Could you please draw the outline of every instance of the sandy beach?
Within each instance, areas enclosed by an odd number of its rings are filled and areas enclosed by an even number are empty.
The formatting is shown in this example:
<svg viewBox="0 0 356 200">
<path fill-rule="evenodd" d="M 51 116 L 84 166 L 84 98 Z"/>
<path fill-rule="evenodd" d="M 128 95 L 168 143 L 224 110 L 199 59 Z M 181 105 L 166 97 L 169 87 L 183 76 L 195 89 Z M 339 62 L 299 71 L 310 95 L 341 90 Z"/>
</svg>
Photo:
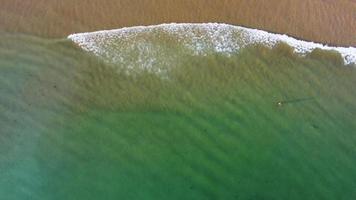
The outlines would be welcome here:
<svg viewBox="0 0 356 200">
<path fill-rule="evenodd" d="M 299 38 L 333 45 L 350 46 L 356 46 L 356 2 L 351 0 L 286 0 L 282 1 L 274 0 L 224 0 L 220 1 L 210 0 L 201 0 L 191 1 L 183 0 L 177 1 L 155 0 L 96 0 L 92 1 L 86 0 L 64 0 L 60 1 L 36 0 L 4 0 L 0 8 L 0 31 L 26 33 L 46 37 L 64 37 L 72 33 L 85 32 L 106 29 L 111 29 L 131 26 L 178 22 L 219 22 L 261 29 L 278 33 L 284 33 Z"/>
</svg>

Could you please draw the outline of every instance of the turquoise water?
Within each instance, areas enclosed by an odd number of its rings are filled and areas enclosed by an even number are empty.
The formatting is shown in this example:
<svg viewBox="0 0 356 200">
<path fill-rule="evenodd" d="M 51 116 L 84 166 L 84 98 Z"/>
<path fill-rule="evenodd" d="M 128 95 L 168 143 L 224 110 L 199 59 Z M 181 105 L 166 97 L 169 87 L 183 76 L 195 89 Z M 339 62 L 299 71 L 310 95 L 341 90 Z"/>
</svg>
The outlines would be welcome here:
<svg viewBox="0 0 356 200">
<path fill-rule="evenodd" d="M 353 88 L 356 84 L 356 68 L 343 65 L 341 56 L 335 53 L 317 50 L 305 57 L 296 56 L 287 45 L 283 44 L 271 49 L 258 45 L 247 46 L 239 52 L 226 55 L 212 52 L 207 55 L 194 55 L 179 48 L 162 47 L 164 53 L 172 50 L 179 62 L 162 61 L 171 68 L 163 74 L 145 70 L 128 72 L 122 64 L 108 63 L 81 49 L 67 39 L 50 40 L 21 35 L 11 35 L 3 33 L 0 38 L 0 199 L 219 199 L 340 199 L 351 200 L 356 198 L 356 93 Z"/>
</svg>

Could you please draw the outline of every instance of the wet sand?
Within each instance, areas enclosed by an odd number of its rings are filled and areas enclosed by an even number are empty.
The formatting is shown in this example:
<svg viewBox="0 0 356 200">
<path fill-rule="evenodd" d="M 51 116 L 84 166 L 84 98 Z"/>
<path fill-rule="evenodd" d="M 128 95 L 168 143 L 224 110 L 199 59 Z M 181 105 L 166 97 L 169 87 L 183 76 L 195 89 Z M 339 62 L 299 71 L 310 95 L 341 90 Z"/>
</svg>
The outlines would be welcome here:
<svg viewBox="0 0 356 200">
<path fill-rule="evenodd" d="M 1 2 L 0 13 L 0 31 L 27 33 L 45 37 L 64 37 L 71 33 L 117 28 L 129 26 L 155 24 L 175 22 L 220 22 L 267 30 L 272 32 L 283 33 L 299 38 L 333 45 L 356 46 L 356 2 L 352 0 L 275 0 L 197 0 L 193 1 L 183 0 L 177 1 L 155 0 L 62 0 L 5 0 Z"/>
</svg>

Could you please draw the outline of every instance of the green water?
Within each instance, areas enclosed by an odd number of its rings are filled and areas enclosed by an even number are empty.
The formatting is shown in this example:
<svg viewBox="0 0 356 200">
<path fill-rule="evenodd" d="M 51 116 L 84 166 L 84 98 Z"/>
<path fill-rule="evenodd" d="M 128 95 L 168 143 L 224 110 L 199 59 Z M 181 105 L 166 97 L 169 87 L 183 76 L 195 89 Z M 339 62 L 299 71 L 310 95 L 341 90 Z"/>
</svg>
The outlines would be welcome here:
<svg viewBox="0 0 356 200">
<path fill-rule="evenodd" d="M 334 53 L 318 51 L 304 58 L 296 56 L 284 44 L 272 50 L 259 46 L 245 48 L 239 54 L 228 56 L 213 54 L 206 56 L 190 56 L 179 52 L 181 63 L 174 63 L 168 78 L 149 72 L 144 71 L 131 75 L 119 70 L 118 66 L 108 64 L 88 53 L 84 52 L 68 40 L 45 40 L 28 36 L 1 34 L 0 39 L 0 199 L 151 199 L 253 199 L 257 200 L 268 199 L 338 199 L 351 200 L 356 198 L 356 90 L 356 68 L 340 64 L 340 57 Z M 281 107 L 276 104 L 281 101 L 285 102 Z"/>
</svg>

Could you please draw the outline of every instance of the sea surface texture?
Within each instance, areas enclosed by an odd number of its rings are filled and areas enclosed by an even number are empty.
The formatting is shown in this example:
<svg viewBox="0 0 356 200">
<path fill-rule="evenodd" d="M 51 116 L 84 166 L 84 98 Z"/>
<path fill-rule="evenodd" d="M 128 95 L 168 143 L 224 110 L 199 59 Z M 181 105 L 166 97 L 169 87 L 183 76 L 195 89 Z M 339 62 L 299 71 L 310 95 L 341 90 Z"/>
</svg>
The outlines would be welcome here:
<svg viewBox="0 0 356 200">
<path fill-rule="evenodd" d="M 44 39 L 28 35 L 0 33 L 0 199 L 13 200 L 37 199 L 70 200 L 122 199 L 133 200 L 158 199 L 197 200 L 216 199 L 259 200 L 321 200 L 356 200 L 356 82 L 356 52 L 354 47 L 332 47 L 258 30 L 235 26 L 212 24 L 167 24 L 145 27 L 136 27 L 88 33 L 77 33 L 62 39 Z"/>
</svg>

